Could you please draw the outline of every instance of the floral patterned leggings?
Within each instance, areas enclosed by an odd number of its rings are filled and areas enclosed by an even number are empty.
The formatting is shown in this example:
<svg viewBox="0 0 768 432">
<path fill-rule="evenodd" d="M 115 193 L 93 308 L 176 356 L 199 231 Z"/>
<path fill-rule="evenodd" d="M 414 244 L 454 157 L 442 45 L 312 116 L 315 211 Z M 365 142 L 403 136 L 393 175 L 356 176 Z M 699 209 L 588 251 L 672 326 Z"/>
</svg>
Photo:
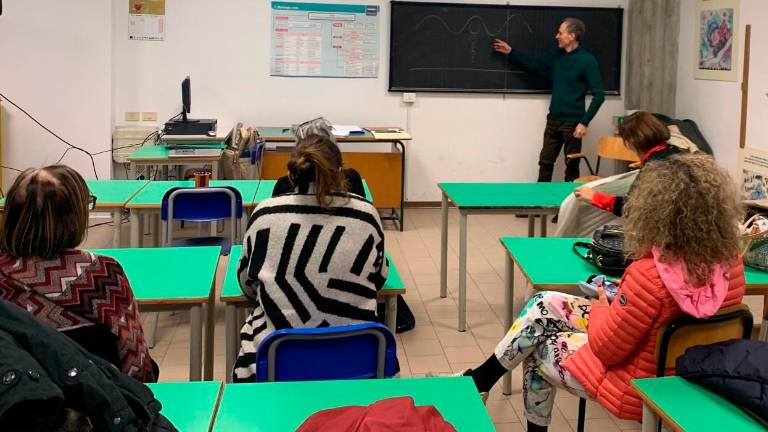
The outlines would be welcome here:
<svg viewBox="0 0 768 432">
<path fill-rule="evenodd" d="M 539 292 L 530 299 L 503 339 L 495 348 L 495 356 L 504 367 L 511 370 L 523 362 L 523 394 L 526 420 L 541 426 L 548 426 L 551 420 L 551 415 L 555 400 L 556 387 L 561 387 L 579 397 L 588 398 L 583 387 L 561 364 L 587 342 L 587 326 L 592 302 L 587 299 L 557 292 Z"/>
</svg>

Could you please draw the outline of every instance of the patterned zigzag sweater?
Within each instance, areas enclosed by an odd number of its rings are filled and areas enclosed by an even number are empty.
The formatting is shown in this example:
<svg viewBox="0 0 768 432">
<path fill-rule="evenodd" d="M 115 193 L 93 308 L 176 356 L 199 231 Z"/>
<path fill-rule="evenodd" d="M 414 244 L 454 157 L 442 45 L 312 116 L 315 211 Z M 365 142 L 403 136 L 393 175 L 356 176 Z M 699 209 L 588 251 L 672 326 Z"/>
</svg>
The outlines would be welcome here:
<svg viewBox="0 0 768 432">
<path fill-rule="evenodd" d="M 18 258 L 0 252 L 0 297 L 28 311 L 60 332 L 97 324 L 103 324 L 116 338 L 122 372 L 142 382 L 153 382 L 157 380 L 139 319 L 136 302 L 123 268 L 112 258 L 96 255 L 84 250 L 69 250 L 62 253 L 60 257 L 49 260 L 34 258 Z"/>
<path fill-rule="evenodd" d="M 297 194 L 280 195 L 260 203 L 250 218 L 243 246 L 243 254 L 238 267 L 240 285 L 244 293 L 255 302 L 256 306 L 241 329 L 241 349 L 234 370 L 234 380 L 242 382 L 254 381 L 256 352 L 261 341 L 272 331 L 287 328 L 310 328 L 343 325 L 376 320 L 376 294 L 383 286 L 388 274 L 388 269 L 384 253 L 384 235 L 378 213 L 370 202 L 356 195 L 334 196 L 330 211 L 320 207 L 314 194 Z"/>
</svg>

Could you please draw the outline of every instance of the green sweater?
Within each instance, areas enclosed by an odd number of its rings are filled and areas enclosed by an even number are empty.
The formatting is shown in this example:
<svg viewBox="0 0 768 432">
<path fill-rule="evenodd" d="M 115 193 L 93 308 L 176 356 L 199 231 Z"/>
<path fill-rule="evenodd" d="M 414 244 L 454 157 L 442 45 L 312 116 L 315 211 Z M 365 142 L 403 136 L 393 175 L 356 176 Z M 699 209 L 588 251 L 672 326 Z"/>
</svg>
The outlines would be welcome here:
<svg viewBox="0 0 768 432">
<path fill-rule="evenodd" d="M 509 55 L 510 60 L 514 59 L 526 69 L 544 76 L 550 78 L 552 82 L 552 93 L 549 111 L 547 118 L 561 121 L 581 123 L 587 126 L 596 114 L 605 99 L 600 69 L 594 56 L 580 46 L 569 53 L 562 49 L 558 49 L 554 55 L 547 59 L 539 59 L 526 54 L 514 48 Z M 592 91 L 593 97 L 588 109 L 585 112 L 585 97 L 588 91 Z"/>
</svg>

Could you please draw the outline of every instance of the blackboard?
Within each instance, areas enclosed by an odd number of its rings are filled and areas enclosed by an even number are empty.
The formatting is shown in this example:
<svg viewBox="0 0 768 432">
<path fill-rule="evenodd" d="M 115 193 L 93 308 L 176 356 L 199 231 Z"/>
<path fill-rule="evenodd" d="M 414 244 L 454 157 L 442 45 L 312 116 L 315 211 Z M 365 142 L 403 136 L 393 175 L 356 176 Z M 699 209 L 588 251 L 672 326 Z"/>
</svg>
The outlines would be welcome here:
<svg viewBox="0 0 768 432">
<path fill-rule="evenodd" d="M 544 57 L 553 55 L 557 49 L 555 37 L 558 27 L 565 17 L 581 18 L 587 28 L 580 44 L 595 56 L 600 66 L 606 94 L 618 95 L 620 91 L 623 8 L 602 8 L 436 3 L 391 1 L 389 91 L 489 92 L 498 93 L 551 93 L 550 80 L 533 73 L 526 72 L 522 66 L 507 60 L 506 56 L 493 50 L 493 40 L 497 38 L 508 41 L 513 47 L 533 56 Z"/>
</svg>

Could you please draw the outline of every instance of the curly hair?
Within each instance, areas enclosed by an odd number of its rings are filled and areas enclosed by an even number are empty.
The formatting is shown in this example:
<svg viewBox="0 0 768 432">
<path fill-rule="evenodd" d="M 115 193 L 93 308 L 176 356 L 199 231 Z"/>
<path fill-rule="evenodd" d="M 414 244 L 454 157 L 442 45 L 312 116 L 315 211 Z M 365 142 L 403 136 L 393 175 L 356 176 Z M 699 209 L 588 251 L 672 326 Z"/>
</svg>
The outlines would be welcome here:
<svg viewBox="0 0 768 432">
<path fill-rule="evenodd" d="M 645 257 L 654 246 L 661 252 L 660 260 L 664 262 L 681 261 L 687 268 L 688 281 L 696 285 L 703 285 L 710 279 L 713 266 L 719 263 L 730 262 L 738 257 L 738 221 L 743 214 L 734 183 L 726 171 L 718 167 L 710 156 L 686 154 L 651 163 L 642 169 L 632 187 L 625 209 L 627 251 L 634 257 Z"/>
</svg>

